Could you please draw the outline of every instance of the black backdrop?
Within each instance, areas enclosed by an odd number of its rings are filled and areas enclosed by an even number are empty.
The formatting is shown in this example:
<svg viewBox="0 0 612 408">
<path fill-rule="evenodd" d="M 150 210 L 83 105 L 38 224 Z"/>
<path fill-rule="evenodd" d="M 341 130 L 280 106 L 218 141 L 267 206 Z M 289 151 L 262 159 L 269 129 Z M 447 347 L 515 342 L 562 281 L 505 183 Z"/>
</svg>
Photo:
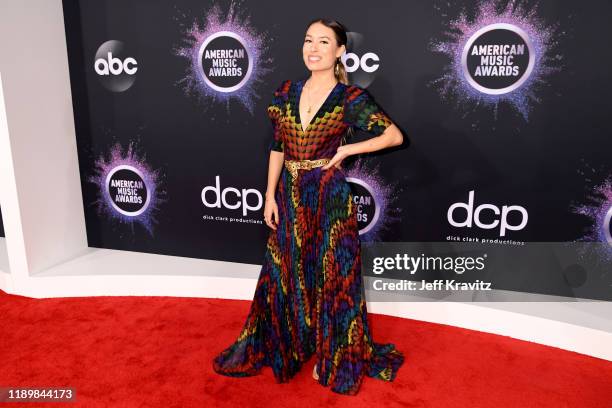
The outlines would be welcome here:
<svg viewBox="0 0 612 408">
<path fill-rule="evenodd" d="M 402 147 L 366 156 L 365 174 L 377 168 L 379 183 L 392 187 L 385 227 L 369 239 L 381 241 L 445 241 L 448 236 L 558 242 L 584 239 L 598 222 L 571 209 L 575 206 L 588 203 L 595 188 L 611 175 L 609 153 L 612 146 L 607 98 L 610 94 L 610 55 L 605 51 L 612 34 L 609 23 L 612 7 L 607 1 L 565 2 L 550 0 L 538 2 L 536 17 L 554 33 L 545 51 L 553 70 L 530 89 L 534 96 L 527 119 L 511 104 L 501 100 L 496 111 L 485 102 L 441 95 L 439 81 L 447 71 L 449 56 L 433 50 L 432 43 L 444 40 L 451 21 L 465 11 L 472 22 L 479 17 L 476 2 L 378 1 L 329 2 L 314 0 L 306 7 L 288 7 L 286 2 L 265 0 L 235 3 L 236 26 L 248 26 L 261 41 L 255 75 L 250 78 L 247 95 L 225 97 L 199 88 L 186 93 L 182 80 L 191 63 L 174 51 L 185 45 L 186 29 L 194 20 L 204 24 L 215 3 L 226 16 L 231 4 L 226 1 L 207 3 L 193 0 L 157 1 L 90 1 L 64 0 L 64 9 L 83 195 L 89 246 L 239 262 L 262 263 L 268 229 L 263 223 L 228 222 L 203 219 L 204 214 L 261 221 L 263 208 L 243 216 L 241 209 L 207 208 L 201 201 L 202 188 L 215 184 L 215 176 L 220 175 L 221 188 L 256 189 L 261 195 L 265 190 L 269 141 L 273 131 L 265 110 L 274 89 L 282 80 L 304 78 L 308 75 L 300 54 L 307 21 L 320 15 L 336 18 L 362 37 L 357 55 L 374 52 L 381 62 L 375 73 L 356 72 L 354 77 L 362 82 L 404 133 L 408 142 Z M 96 175 L 96 158 L 108 156 L 116 141 L 125 149 L 131 141 L 147 166 L 158 171 L 157 192 L 160 200 L 145 221 L 103 210 L 104 184 L 89 181 Z M 465 228 L 450 226 L 446 212 L 454 202 L 467 202 L 469 190 L 474 190 L 475 204 L 520 205 L 529 212 L 527 226 L 501 236 L 499 229 Z M 119 40 L 126 46 L 122 58 L 133 57 L 139 66 L 132 87 L 119 93 L 106 88 L 93 67 L 99 47 L 108 40 Z M 531 10 L 536 3 L 527 1 L 524 6 Z M 518 222 L 514 212 L 508 222 Z"/>
</svg>

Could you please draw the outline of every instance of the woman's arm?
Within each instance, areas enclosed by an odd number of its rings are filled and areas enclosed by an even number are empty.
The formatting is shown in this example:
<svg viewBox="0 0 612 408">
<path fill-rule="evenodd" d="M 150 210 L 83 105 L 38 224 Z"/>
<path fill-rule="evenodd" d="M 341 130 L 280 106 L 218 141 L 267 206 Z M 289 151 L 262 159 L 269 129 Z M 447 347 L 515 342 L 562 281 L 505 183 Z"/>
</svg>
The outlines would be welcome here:
<svg viewBox="0 0 612 408">
<path fill-rule="evenodd" d="M 284 153 L 273 150 L 270 153 L 269 161 L 267 189 L 266 190 L 265 197 L 266 201 L 269 199 L 275 200 L 275 193 L 277 185 L 284 163 Z"/>
<path fill-rule="evenodd" d="M 403 142 L 403 135 L 397 126 L 393 123 L 387 127 L 383 133 L 378 136 L 370 138 L 360 142 L 339 146 L 336 153 L 329 163 L 322 167 L 323 169 L 327 169 L 334 165 L 338 164 L 348 156 L 363 153 L 373 152 L 394 146 L 401 145 Z"/>
<path fill-rule="evenodd" d="M 344 104 L 344 114 L 343 119 L 346 124 L 351 127 L 372 134 L 371 138 L 357 143 L 353 143 L 341 146 L 337 150 L 337 152 L 327 165 L 322 168 L 327 169 L 334 165 L 338 166 L 341 161 L 350 155 L 377 151 L 389 147 L 399 145 L 403 143 L 403 135 L 399 129 L 374 99 L 368 90 L 354 84 L 347 89 Z"/>
<path fill-rule="evenodd" d="M 283 137 L 281 127 L 281 123 L 284 113 L 287 94 L 291 81 L 286 79 L 275 91 L 271 101 L 267 109 L 267 113 L 271 120 L 273 125 L 273 137 L 268 147 L 270 151 L 269 159 L 267 187 L 265 194 L 264 220 L 269 227 L 275 230 L 279 222 L 278 207 L 275 200 L 275 194 L 277 186 L 284 163 L 284 154 Z"/>
<path fill-rule="evenodd" d="M 271 150 L 269 158 L 268 179 L 267 187 L 265 195 L 264 220 L 269 227 L 276 230 L 279 222 L 278 206 L 275 199 L 275 193 L 277 185 L 284 163 L 284 153 L 279 151 Z"/>
<path fill-rule="evenodd" d="M 395 124 L 390 124 L 381 135 L 367 139 L 357 143 L 354 143 L 343 146 L 349 155 L 372 152 L 403 144 L 403 136 L 400 130 Z"/>
</svg>

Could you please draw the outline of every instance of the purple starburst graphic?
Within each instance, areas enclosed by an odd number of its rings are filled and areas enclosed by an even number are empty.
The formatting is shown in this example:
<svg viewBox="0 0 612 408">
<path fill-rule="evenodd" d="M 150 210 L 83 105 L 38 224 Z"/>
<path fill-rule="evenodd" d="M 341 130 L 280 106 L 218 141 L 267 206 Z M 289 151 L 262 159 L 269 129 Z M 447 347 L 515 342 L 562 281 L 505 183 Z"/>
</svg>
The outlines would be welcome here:
<svg viewBox="0 0 612 408">
<path fill-rule="evenodd" d="M 102 154 L 95 162 L 94 175 L 88 177 L 88 182 L 94 183 L 98 188 L 98 198 L 92 204 L 96 206 L 98 215 L 105 215 L 124 224 L 130 224 L 134 233 L 134 223 L 139 223 L 153 236 L 153 226 L 158 223 L 155 215 L 159 210 L 159 205 L 167 200 L 162 197 L 167 193 L 159 188 L 159 184 L 161 175 L 159 170 L 154 170 L 147 164 L 144 156 L 140 157 L 135 151 L 135 142 L 130 142 L 126 152 L 118 142 L 111 148 L 109 161 Z M 137 211 L 130 212 L 121 210 L 109 192 L 108 185 L 110 176 L 114 174 L 119 169 L 126 170 L 138 175 L 146 187 L 147 195 L 146 203 Z"/>
<path fill-rule="evenodd" d="M 443 99 L 455 98 L 457 105 L 475 104 L 472 110 L 482 105 L 493 109 L 495 120 L 500 102 L 507 102 L 519 112 L 527 122 L 532 103 L 541 102 L 536 91 L 546 84 L 550 74 L 560 70 L 561 54 L 553 55 L 559 40 L 557 25 L 546 25 L 537 15 L 537 5 L 527 6 L 523 3 L 519 4 L 516 0 L 509 0 L 505 7 L 500 7 L 500 2 L 495 0 L 481 0 L 477 5 L 475 17 L 470 20 L 465 11 L 449 23 L 449 28 L 444 34 L 445 39 L 432 41 L 430 50 L 445 54 L 452 60 L 445 68 L 444 74 L 431 83 L 437 86 Z M 528 70 L 516 88 L 510 91 L 496 94 L 483 92 L 474 86 L 474 81 L 466 77 L 464 54 L 467 43 L 477 36 L 479 31 L 486 27 L 505 27 L 525 35 L 530 46 L 529 50 L 532 55 Z"/>
<path fill-rule="evenodd" d="M 402 189 L 398 183 L 389 183 L 381 177 L 378 165 L 374 166 L 360 158 L 349 168 L 345 169 L 346 181 L 359 185 L 367 190 L 374 199 L 376 210 L 374 217 L 363 231 L 360 231 L 360 240 L 364 242 L 369 241 L 379 241 L 382 232 L 388 230 L 390 226 L 400 220 L 401 207 L 392 206 L 397 200 Z"/>
<path fill-rule="evenodd" d="M 575 205 L 571 207 L 572 212 L 588 217 L 591 222 L 585 234 L 576 241 L 608 243 L 597 248 L 602 251 L 602 258 L 608 262 L 612 261 L 612 238 L 611 234 L 612 210 L 612 176 L 594 188 L 591 193 L 587 195 L 587 203 L 583 204 Z"/>
<path fill-rule="evenodd" d="M 182 29 L 184 38 L 179 46 L 173 49 L 174 54 L 187 60 L 187 66 L 183 77 L 175 83 L 182 88 L 186 95 L 194 97 L 201 102 L 206 101 L 208 106 L 211 102 L 225 102 L 229 114 L 229 101 L 234 99 L 240 102 L 250 113 L 254 115 L 255 84 L 262 81 L 262 77 L 274 70 L 269 66 L 274 62 L 272 58 L 266 56 L 269 52 L 268 44 L 272 42 L 265 33 L 259 33 L 252 26 L 249 16 L 238 16 L 237 9 L 246 10 L 246 6 L 241 6 L 241 2 L 231 1 L 227 13 L 223 13 L 219 5 L 213 4 L 203 18 L 194 20 L 183 15 L 177 18 Z M 244 46 L 248 53 L 249 64 L 248 77 L 240 86 L 236 86 L 225 91 L 215 89 L 203 74 L 201 53 L 203 44 L 219 36 L 224 36 L 234 38 Z M 189 19 L 189 22 L 181 22 Z"/>
</svg>

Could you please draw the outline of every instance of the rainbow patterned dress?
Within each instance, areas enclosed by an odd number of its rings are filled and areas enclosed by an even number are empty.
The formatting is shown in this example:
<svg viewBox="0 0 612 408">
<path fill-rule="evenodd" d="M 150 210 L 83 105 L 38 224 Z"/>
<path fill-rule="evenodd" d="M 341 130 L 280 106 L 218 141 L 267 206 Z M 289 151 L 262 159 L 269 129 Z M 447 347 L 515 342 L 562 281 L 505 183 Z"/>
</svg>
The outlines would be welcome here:
<svg viewBox="0 0 612 408">
<path fill-rule="evenodd" d="M 275 196 L 279 212 L 279 226 L 270 232 L 263 263 L 251 307 L 243 327 L 235 342 L 214 357 L 213 368 L 217 373 L 235 377 L 256 375 L 264 365 L 271 367 L 278 383 L 289 381 L 314 354 L 321 384 L 340 394 L 356 395 L 365 375 L 392 382 L 405 358 L 392 343 L 382 344 L 374 342 L 369 328 L 361 274 L 360 244 L 357 220 L 351 189 L 341 168 L 333 166 L 326 170 L 321 168 L 299 169 L 296 178 L 283 166 Z M 276 90 L 267 111 L 275 129 L 268 149 L 283 152 L 286 160 L 332 158 L 348 128 L 352 126 L 376 136 L 382 133 L 392 122 L 364 87 L 338 82 L 306 128 L 300 123 L 299 100 L 306 79 L 296 81 L 286 80 Z"/>
</svg>

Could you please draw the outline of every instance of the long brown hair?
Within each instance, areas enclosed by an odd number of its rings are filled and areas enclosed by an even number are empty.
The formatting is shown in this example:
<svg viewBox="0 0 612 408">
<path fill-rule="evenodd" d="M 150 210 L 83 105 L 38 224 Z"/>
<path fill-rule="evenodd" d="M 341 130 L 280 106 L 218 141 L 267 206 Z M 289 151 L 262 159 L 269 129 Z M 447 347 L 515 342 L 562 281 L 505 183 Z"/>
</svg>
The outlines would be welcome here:
<svg viewBox="0 0 612 408">
<path fill-rule="evenodd" d="M 348 39 L 346 27 L 343 24 L 336 20 L 323 18 L 317 18 L 308 23 L 307 29 L 312 25 L 316 23 L 320 23 L 333 30 L 335 34 L 337 45 L 339 47 L 343 45 L 347 48 Z M 349 85 L 349 79 L 345 67 L 340 58 L 337 58 L 334 68 L 334 74 L 337 80 L 345 85 Z M 347 137 L 352 137 L 354 133 L 354 129 L 350 126 L 342 139 L 341 145 L 345 145 Z"/>
</svg>

